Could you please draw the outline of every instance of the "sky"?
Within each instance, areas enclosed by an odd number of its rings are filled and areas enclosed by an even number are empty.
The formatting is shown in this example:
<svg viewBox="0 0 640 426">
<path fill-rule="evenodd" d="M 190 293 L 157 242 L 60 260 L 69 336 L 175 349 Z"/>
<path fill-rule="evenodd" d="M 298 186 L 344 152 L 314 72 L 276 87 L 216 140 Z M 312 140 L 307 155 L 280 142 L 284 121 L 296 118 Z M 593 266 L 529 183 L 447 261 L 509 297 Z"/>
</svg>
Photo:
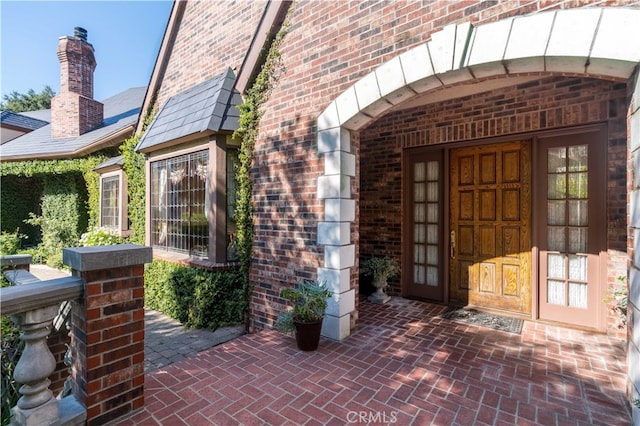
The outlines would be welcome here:
<svg viewBox="0 0 640 426">
<path fill-rule="evenodd" d="M 94 75 L 94 99 L 100 101 L 132 87 L 147 86 L 157 57 L 173 2 L 169 0 L 105 1 L 52 1 L 0 0 L 0 92 L 3 96 L 15 91 L 25 94 L 30 88 L 38 93 L 48 85 L 58 94 L 60 87 L 60 67 L 56 53 L 59 36 L 73 36 L 75 26 L 87 29 L 87 41 L 93 45 L 97 65 Z"/>
</svg>

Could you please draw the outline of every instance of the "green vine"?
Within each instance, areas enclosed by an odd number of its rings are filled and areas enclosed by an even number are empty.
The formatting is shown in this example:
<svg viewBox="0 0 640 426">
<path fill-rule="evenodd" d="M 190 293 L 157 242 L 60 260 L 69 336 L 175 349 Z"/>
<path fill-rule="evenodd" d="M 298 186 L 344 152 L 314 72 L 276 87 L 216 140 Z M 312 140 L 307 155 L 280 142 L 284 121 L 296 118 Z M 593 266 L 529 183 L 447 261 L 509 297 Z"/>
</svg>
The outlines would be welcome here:
<svg viewBox="0 0 640 426">
<path fill-rule="evenodd" d="M 81 174 L 84 178 L 86 185 L 86 189 L 88 196 L 87 207 L 89 219 L 89 226 L 97 226 L 99 215 L 99 175 L 93 169 L 109 157 L 103 153 L 93 155 L 82 158 L 58 160 L 34 160 L 14 162 L 4 162 L 0 163 L 0 176 L 8 176 L 10 175 L 29 178 L 34 177 L 43 177 L 47 175 L 52 176 L 66 174 Z"/>
<path fill-rule="evenodd" d="M 91 161 L 91 165 L 87 164 L 87 169 L 84 170 L 83 175 L 84 181 L 86 185 L 87 195 L 88 196 L 87 200 L 88 224 L 89 228 L 98 226 L 99 222 L 100 202 L 100 175 L 92 169 L 103 162 L 107 157 L 94 157 L 96 161 L 95 167 Z"/>
<path fill-rule="evenodd" d="M 146 216 L 145 211 L 146 189 L 145 166 L 145 158 L 144 154 L 134 151 L 148 125 L 153 120 L 153 113 L 150 113 L 145 119 L 142 132 L 132 136 L 124 141 L 120 147 L 120 151 L 123 157 L 123 169 L 127 178 L 128 202 L 127 208 L 130 225 L 131 234 L 128 239 L 132 244 L 145 245 L 145 232 Z"/>
<path fill-rule="evenodd" d="M 233 136 L 241 141 L 238 164 L 236 169 L 237 191 L 237 203 L 235 211 L 237 230 L 236 245 L 238 252 L 241 279 L 247 300 L 250 300 L 252 288 L 249 277 L 251 267 L 253 243 L 255 233 L 254 226 L 253 183 L 251 176 L 251 172 L 253 164 L 255 142 L 258 135 L 260 121 L 264 113 L 263 106 L 278 81 L 279 76 L 285 71 L 280 55 L 279 48 L 288 31 L 289 25 L 289 19 L 287 18 L 273 40 L 261 70 L 252 85 L 247 91 L 243 104 L 239 106 L 240 111 L 239 128 L 235 131 Z"/>
<path fill-rule="evenodd" d="M 3 176 L 0 183 L 0 219 L 1 230 L 3 233 L 24 235 L 20 242 L 19 247 L 28 246 L 34 246 L 41 241 L 41 234 L 39 228 L 28 224 L 24 224 L 24 219 L 28 217 L 29 213 L 34 213 L 39 214 L 41 211 L 40 204 L 44 186 L 44 179 L 36 177 L 32 178 L 27 178 L 9 175 L 10 176 Z"/>
</svg>

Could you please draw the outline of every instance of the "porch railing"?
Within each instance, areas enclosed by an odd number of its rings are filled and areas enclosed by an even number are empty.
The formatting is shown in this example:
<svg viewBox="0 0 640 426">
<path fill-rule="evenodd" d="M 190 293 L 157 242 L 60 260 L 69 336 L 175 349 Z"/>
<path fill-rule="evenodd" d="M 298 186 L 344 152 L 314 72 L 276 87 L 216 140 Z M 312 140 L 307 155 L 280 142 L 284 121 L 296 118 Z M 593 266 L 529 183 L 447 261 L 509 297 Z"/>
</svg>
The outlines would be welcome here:
<svg viewBox="0 0 640 426">
<path fill-rule="evenodd" d="M 19 392 L 21 396 L 12 412 L 12 425 L 57 425 L 104 424 L 143 406 L 144 360 L 144 325 L 143 288 L 144 263 L 151 262 L 151 248 L 128 245 L 63 249 L 63 262 L 72 268 L 72 277 L 40 281 L 28 272 L 28 265 L 17 268 L 15 258 L 9 264 L 2 258 L 2 265 L 15 268 L 5 274 L 9 279 L 22 284 L 0 289 L 0 311 L 7 316 L 20 328 L 24 349 L 14 371 L 14 379 L 20 385 Z M 47 344 L 47 339 L 62 302 L 71 302 L 71 341 L 69 345 L 71 370 L 71 394 L 58 400 L 51 390 L 49 377 L 56 369 L 56 361 Z M 113 371 L 111 361 L 120 367 Z M 113 394 L 113 389 L 118 389 L 118 395 Z"/>
<path fill-rule="evenodd" d="M 47 344 L 47 339 L 62 302 L 77 299 L 82 296 L 84 285 L 82 279 L 74 277 L 37 282 L 32 277 L 32 283 L 14 286 L 0 289 L 0 309 L 3 315 L 8 315 L 21 331 L 20 339 L 24 342 L 24 349 L 14 371 L 14 378 L 21 386 L 19 390 L 21 396 L 16 405 L 12 410 L 12 424 L 21 425 L 40 425 L 53 424 L 70 425 L 83 424 L 86 419 L 86 410 L 77 400 L 73 394 L 57 400 L 49 388 L 50 383 L 49 376 L 55 371 L 56 361 Z M 25 274 L 16 274 L 11 270 L 8 274 L 10 278 L 25 278 Z"/>
</svg>

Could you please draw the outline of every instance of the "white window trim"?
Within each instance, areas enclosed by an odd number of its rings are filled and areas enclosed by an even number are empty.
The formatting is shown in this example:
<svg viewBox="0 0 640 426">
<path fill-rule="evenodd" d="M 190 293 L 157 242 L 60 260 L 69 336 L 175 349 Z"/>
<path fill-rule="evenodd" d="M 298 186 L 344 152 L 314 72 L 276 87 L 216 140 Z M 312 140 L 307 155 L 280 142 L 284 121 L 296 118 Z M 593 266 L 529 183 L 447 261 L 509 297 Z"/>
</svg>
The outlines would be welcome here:
<svg viewBox="0 0 640 426">
<path fill-rule="evenodd" d="M 100 189 L 99 200 L 99 216 L 98 218 L 99 226 L 108 229 L 112 230 L 118 235 L 124 237 L 129 235 L 130 231 L 128 228 L 128 215 L 127 210 L 128 202 L 127 195 L 128 197 L 126 175 L 122 169 L 117 170 L 100 174 L 99 189 Z M 102 211 L 103 207 L 102 203 L 103 197 L 103 180 L 114 176 L 119 178 L 118 181 L 119 185 L 118 190 L 119 190 L 118 211 L 119 215 L 118 220 L 118 224 L 116 228 L 102 226 Z"/>
</svg>

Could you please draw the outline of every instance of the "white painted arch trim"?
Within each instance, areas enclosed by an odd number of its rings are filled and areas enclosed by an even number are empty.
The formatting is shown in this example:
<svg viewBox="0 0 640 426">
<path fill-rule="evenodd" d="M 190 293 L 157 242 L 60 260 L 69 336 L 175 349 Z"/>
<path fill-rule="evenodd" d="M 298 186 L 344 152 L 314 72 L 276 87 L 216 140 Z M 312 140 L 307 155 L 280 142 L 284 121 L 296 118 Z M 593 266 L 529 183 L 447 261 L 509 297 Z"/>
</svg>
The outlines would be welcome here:
<svg viewBox="0 0 640 426">
<path fill-rule="evenodd" d="M 430 40 L 384 63 L 343 92 L 317 117 L 318 154 L 325 156 L 325 174 L 317 179 L 317 196 L 325 202 L 324 218 L 318 225 L 318 244 L 325 246 L 324 267 L 318 269 L 318 276 L 324 278 L 334 294 L 327 312 L 329 319 L 322 330 L 325 336 L 339 340 L 349 337 L 350 315 L 355 309 L 355 299 L 349 286 L 350 270 L 355 261 L 355 247 L 350 240 L 350 225 L 355 219 L 355 201 L 351 199 L 350 184 L 355 172 L 356 157 L 351 153 L 350 131 L 356 131 L 394 107 L 412 98 L 453 84 L 489 77 L 498 77 L 521 73 L 553 72 L 629 79 L 640 60 L 640 9 L 626 8 L 581 8 L 563 10 L 510 18 L 475 27 L 468 23 L 450 25 L 433 34 Z"/>
</svg>

